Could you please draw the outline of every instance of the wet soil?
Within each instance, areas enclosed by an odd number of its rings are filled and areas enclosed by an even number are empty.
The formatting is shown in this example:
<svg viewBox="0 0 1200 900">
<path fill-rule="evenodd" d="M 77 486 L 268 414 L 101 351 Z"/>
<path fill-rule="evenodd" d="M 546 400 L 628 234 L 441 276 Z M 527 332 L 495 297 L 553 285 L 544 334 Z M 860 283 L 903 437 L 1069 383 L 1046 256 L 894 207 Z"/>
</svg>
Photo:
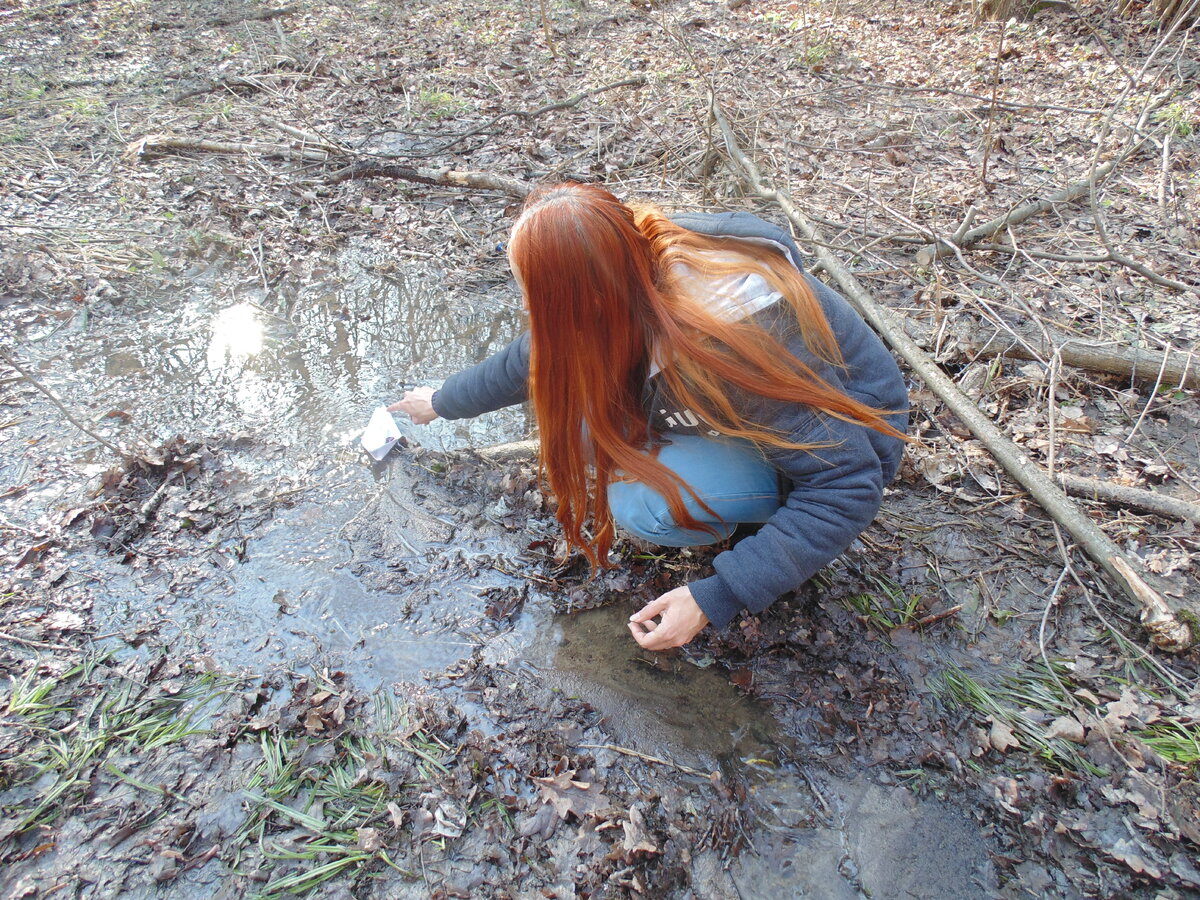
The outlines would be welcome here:
<svg viewBox="0 0 1200 900">
<path fill-rule="evenodd" d="M 121 156 L 130 140 L 153 131 L 276 140 L 280 119 L 372 151 L 541 179 L 575 173 L 675 207 L 753 208 L 710 152 L 688 56 L 746 109 L 779 108 L 754 129 L 764 156 L 791 161 L 796 189 L 867 242 L 896 227 L 841 184 L 858 184 L 941 227 L 968 202 L 1003 202 L 1079 175 L 1096 122 L 1083 104 L 1108 104 L 1109 57 L 1082 18 L 1012 25 L 1004 85 L 1010 100 L 1058 100 L 1059 118 L 1007 106 L 988 192 L 973 184 L 986 116 L 969 104 L 880 97 L 859 83 L 883 71 L 908 86 L 947 83 L 986 98 L 995 61 L 966 10 L 802 8 L 775 3 L 551 6 L 561 49 L 552 54 L 535 15 L 463 5 L 301 4 L 264 20 L 252 5 L 90 2 L 0 10 L 6 78 L 0 144 L 7 168 L 0 198 L 2 348 L 94 433 L 79 432 L 31 379 L 0 370 L 0 897 L 194 897 L 1184 897 L 1198 893 L 1197 657 L 1167 658 L 1145 647 L 1134 615 L 914 380 L 915 447 L 878 520 L 845 555 L 794 595 L 674 654 L 643 654 L 622 625 L 633 608 L 706 570 L 715 550 L 653 551 L 619 542 L 613 569 L 591 582 L 580 563 L 555 559 L 556 525 L 530 456 L 475 451 L 531 435 L 526 410 L 413 428 L 383 464 L 370 463 L 356 441 L 373 408 L 489 355 L 520 332 L 520 300 L 501 253 L 512 199 L 380 180 L 330 184 L 296 161 L 204 155 L 142 160 Z M 1037 318 L 1107 340 L 1195 341 L 1194 304 L 1107 267 L 976 259 L 1032 300 L 1020 313 L 987 305 L 1012 300 L 961 269 L 915 270 L 900 241 L 864 276 L 1035 458 L 1192 498 L 1200 475 L 1199 412 L 1192 392 L 1047 367 L 962 361 L 988 317 Z M 1131 169 L 1109 208 L 1115 232 L 1176 278 L 1196 245 L 1184 187 L 1197 146 L 1179 130 L 1163 155 Z M 1090 512 L 1186 606 L 1197 594 L 1194 527 L 1093 503 Z M 1102 25 L 1189 117 L 1185 53 L 1151 65 L 1151 25 Z M 650 75 L 646 94 L 602 93 L 547 120 L 518 113 L 460 136 L 512 107 L 530 110 L 640 71 Z M 1091 233 L 1084 215 L 1059 219 L 1068 245 Z M 729 68 L 760 71 L 755 94 Z M 1153 199 L 1155 222 L 1137 212 L 1136 197 Z"/>
</svg>

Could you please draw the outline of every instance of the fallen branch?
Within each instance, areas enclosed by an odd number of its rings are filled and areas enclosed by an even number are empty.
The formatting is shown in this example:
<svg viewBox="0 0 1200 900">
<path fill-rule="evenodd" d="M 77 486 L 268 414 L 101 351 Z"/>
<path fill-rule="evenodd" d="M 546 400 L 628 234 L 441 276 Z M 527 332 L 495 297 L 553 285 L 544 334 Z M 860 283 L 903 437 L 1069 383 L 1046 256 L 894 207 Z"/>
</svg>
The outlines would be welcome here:
<svg viewBox="0 0 1200 900">
<path fill-rule="evenodd" d="M 109 551 L 128 550 L 128 544 L 131 538 L 145 527 L 165 500 L 168 491 L 175 480 L 174 473 L 165 479 L 152 496 L 142 505 L 137 515 L 130 520 L 108 540 Z"/>
<path fill-rule="evenodd" d="M 123 159 L 137 159 L 177 152 L 193 151 L 226 155 L 245 155 L 317 161 L 326 161 L 330 155 L 327 151 L 311 148 L 298 148 L 286 145 L 250 142 L 222 142 L 176 138 L 166 135 L 149 135 L 127 144 Z"/>
<path fill-rule="evenodd" d="M 46 387 L 34 376 L 5 351 L 0 350 L 0 360 L 18 372 L 22 379 L 26 381 L 46 397 L 72 425 L 124 460 L 131 459 L 130 455 L 100 435 L 90 429 L 78 420 L 53 391 Z"/>
<path fill-rule="evenodd" d="M 325 181 L 332 185 L 352 178 L 367 177 L 381 177 L 394 178 L 423 184 L 499 191 L 521 199 L 527 196 L 534 186 L 521 180 L 489 173 L 426 168 L 389 164 L 374 160 L 359 160 L 334 172 Z"/>
<path fill-rule="evenodd" d="M 1093 179 L 1083 179 L 1045 198 L 1028 201 L 1015 207 L 1003 215 L 968 231 L 952 243 L 945 239 L 929 244 L 917 251 L 915 259 L 918 265 L 927 266 L 936 260 L 955 252 L 955 246 L 963 250 L 982 240 L 1052 209 L 1057 205 L 1078 200 L 1090 192 L 1093 181 L 1097 183 L 1113 171 L 1117 166 L 1141 147 L 1144 141 L 1139 141 L 1126 152 L 1098 168 Z"/>
<path fill-rule="evenodd" d="M 540 444 L 537 439 L 496 444 L 478 448 L 474 451 L 476 455 L 489 462 L 498 463 L 507 463 L 537 459 Z"/>
<path fill-rule="evenodd" d="M 1200 524 L 1200 505 L 1161 493 L 1093 478 L 1056 472 L 1055 478 L 1069 494 L 1082 498 L 1101 500 L 1165 516 L 1179 518 Z"/>
<path fill-rule="evenodd" d="M 334 154 L 346 153 L 348 148 L 337 144 L 317 133 L 305 131 L 299 128 L 279 121 L 264 115 L 260 115 L 260 119 L 263 123 L 280 130 L 303 144 L 322 149 Z"/>
<path fill-rule="evenodd" d="M 204 23 L 203 27 L 207 28 L 216 27 L 222 27 L 248 21 L 267 21 L 299 12 L 301 7 L 296 4 L 291 6 L 244 11 L 233 15 L 218 17 L 209 20 Z"/>
<path fill-rule="evenodd" d="M 574 107 L 588 97 L 622 87 L 639 87 L 647 85 L 645 76 L 636 76 L 580 92 L 566 99 L 549 103 L 532 110 L 510 110 L 499 114 L 482 124 L 455 136 L 450 140 L 429 151 L 422 151 L 421 155 L 435 155 L 445 151 L 470 137 L 486 132 L 502 120 L 509 117 L 518 117 L 527 122 L 548 112 Z"/>
<path fill-rule="evenodd" d="M 327 150 L 307 145 L 310 134 L 299 139 L 301 146 L 248 142 L 221 142 L 177 138 L 166 135 L 149 135 L 127 144 L 123 158 L 127 160 L 143 159 L 158 154 L 177 152 L 195 152 L 295 159 L 318 162 L 345 162 L 344 166 L 327 177 L 327 183 L 334 184 L 356 177 L 386 177 L 433 185 L 499 191 L 523 200 L 534 186 L 521 180 L 489 173 L 413 167 L 386 163 L 371 159 L 355 159 L 351 156 L 337 154 L 326 141 L 321 143 Z"/>
<path fill-rule="evenodd" d="M 92 2 L 92 0 L 62 0 L 62 2 L 52 3 L 30 8 L 17 8 L 0 11 L 0 18 L 5 18 L 17 15 L 26 15 L 32 18 L 42 18 L 44 13 L 60 11 Z"/>
<path fill-rule="evenodd" d="M 31 647 L 64 651 L 76 653 L 82 653 L 83 649 L 66 645 L 28 639 L 0 631 L 0 640 L 12 642 Z"/>
<path fill-rule="evenodd" d="M 973 245 L 972 249 L 984 251 L 1001 252 L 1016 255 L 1028 256 L 1033 258 L 1059 262 L 1082 263 L 1101 263 L 1114 261 L 1109 254 L 1064 254 L 1013 246 L 1008 244 L 996 244 L 978 243 Z"/>
<path fill-rule="evenodd" d="M 706 779 L 711 779 L 714 773 L 706 773 L 668 759 L 647 754 L 628 748 L 612 744 L 581 744 L 577 746 L 582 749 L 588 749 L 605 750 L 635 758 L 643 761 L 671 767 L 682 773 Z"/>
<path fill-rule="evenodd" d="M 271 8 L 245 11 L 234 15 L 218 17 L 205 21 L 198 26 L 202 29 L 223 27 L 249 21 L 266 21 L 292 14 L 301 10 L 298 5 L 277 8 Z M 195 27 L 193 23 L 181 17 L 167 21 L 153 21 L 148 24 L 147 30 L 151 32 L 161 30 L 190 27 Z"/>
<path fill-rule="evenodd" d="M 926 627 L 944 620 L 955 615 L 961 611 L 963 607 L 961 603 L 943 611 L 929 614 L 912 622 L 903 623 L 892 628 L 891 632 L 903 630 L 911 630 Z"/>
<path fill-rule="evenodd" d="M 1162 352 L 1131 348 L 1116 348 L 1069 338 L 1056 346 L 1048 345 L 1044 338 L 1027 334 L 1022 335 L 1024 344 L 1012 340 L 1011 336 L 997 334 L 986 342 L 982 348 L 974 352 L 975 358 L 999 356 L 1016 359 L 1043 361 L 1057 355 L 1064 365 L 1089 371 L 1118 375 L 1135 381 L 1152 383 L 1156 381 L 1166 386 L 1200 390 L 1200 364 L 1194 364 L 1194 351 L 1168 350 Z"/>
<path fill-rule="evenodd" d="M 170 103 L 178 103 L 193 97 L 216 91 L 228 91 L 232 92 L 238 89 L 265 90 L 268 86 L 262 79 L 270 76 L 244 76 L 235 75 L 213 81 L 206 81 L 192 88 L 181 91 L 170 98 Z"/>
<path fill-rule="evenodd" d="M 880 306 L 828 249 L 816 244 L 814 252 L 854 306 L 992 454 L 1017 482 L 1024 486 L 1056 523 L 1062 525 L 1138 606 L 1141 620 L 1155 646 L 1173 652 L 1181 652 L 1193 646 L 1192 630 L 1138 574 L 1120 548 L 1091 521 L 1042 470 L 1015 445 L 905 332 L 891 311 Z M 710 94 L 710 110 L 722 133 L 728 154 L 741 171 L 743 182 L 762 199 L 778 204 L 805 239 L 817 240 L 818 234 L 787 194 L 765 185 L 758 167 L 742 150 L 714 94 Z"/>
</svg>

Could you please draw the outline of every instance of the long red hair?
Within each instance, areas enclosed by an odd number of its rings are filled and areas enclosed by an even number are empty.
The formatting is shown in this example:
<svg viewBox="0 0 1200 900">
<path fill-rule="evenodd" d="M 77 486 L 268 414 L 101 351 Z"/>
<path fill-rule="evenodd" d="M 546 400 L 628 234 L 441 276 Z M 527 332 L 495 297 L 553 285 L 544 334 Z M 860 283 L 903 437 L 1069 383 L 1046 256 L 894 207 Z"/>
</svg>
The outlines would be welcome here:
<svg viewBox="0 0 1200 900">
<path fill-rule="evenodd" d="M 792 305 L 805 344 L 815 357 L 840 367 L 840 351 L 817 298 L 798 271 L 780 253 L 737 239 L 702 235 L 676 226 L 652 206 L 630 207 L 598 186 L 568 183 L 532 192 L 510 238 L 509 256 L 524 293 L 531 326 L 530 392 L 540 432 L 542 470 L 558 500 L 557 516 L 569 546 L 583 551 L 594 566 L 606 565 L 615 530 L 607 499 L 607 484 L 626 475 L 666 497 L 674 521 L 687 528 L 706 529 L 686 510 L 681 490 L 700 500 L 690 486 L 653 456 L 647 445 L 653 437 L 642 399 L 652 355 L 658 361 L 667 393 L 721 434 L 775 447 L 812 449 L 744 418 L 729 397 L 729 385 L 768 398 L 801 404 L 897 437 L 904 437 L 884 420 L 885 412 L 865 406 L 828 383 L 751 318 L 727 322 L 681 289 L 672 270 L 678 262 L 703 275 L 755 272 Z"/>
</svg>

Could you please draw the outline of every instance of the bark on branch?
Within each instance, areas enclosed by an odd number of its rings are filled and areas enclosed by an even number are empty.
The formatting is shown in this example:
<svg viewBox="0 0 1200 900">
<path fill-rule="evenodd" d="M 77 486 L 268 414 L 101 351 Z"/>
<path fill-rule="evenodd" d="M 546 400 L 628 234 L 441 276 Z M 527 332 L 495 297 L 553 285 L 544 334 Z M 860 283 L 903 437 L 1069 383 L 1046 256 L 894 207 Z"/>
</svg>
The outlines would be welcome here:
<svg viewBox="0 0 1200 900">
<path fill-rule="evenodd" d="M 333 184 L 357 177 L 388 177 L 429 185 L 498 191 L 523 200 L 534 186 L 521 180 L 485 172 L 461 171 L 444 168 L 423 168 L 386 163 L 372 159 L 354 159 L 351 155 L 337 153 L 333 145 L 326 142 L 314 147 L 308 139 L 314 136 L 301 134 L 295 145 L 248 142 L 221 142 L 178 138 L 165 135 L 146 136 L 127 145 L 123 159 L 132 160 L 176 152 L 192 152 L 284 158 L 315 162 L 340 162 L 344 165 L 327 177 L 327 183 Z M 298 130 L 292 128 L 293 137 Z"/>
<path fill-rule="evenodd" d="M 1158 383 L 1166 387 L 1179 387 L 1187 389 L 1200 389 L 1200 360 L 1195 359 L 1195 351 L 1169 350 L 1162 352 L 1130 348 L 1111 347 L 1073 339 L 1051 346 L 1040 336 L 1022 333 L 1023 343 L 1014 340 L 1009 336 L 998 334 L 987 341 L 976 353 L 976 357 L 1003 357 L 1016 359 L 1044 361 L 1057 354 L 1064 365 L 1089 371 L 1118 375 L 1139 382 Z"/>
<path fill-rule="evenodd" d="M 1089 193 L 1092 181 L 1084 178 L 1045 198 L 1030 200 L 1013 208 L 1003 215 L 967 231 L 953 241 L 961 249 L 966 249 L 982 240 L 1052 209 L 1057 205 L 1078 200 Z M 917 251 L 916 260 L 919 265 L 926 266 L 938 259 L 954 253 L 954 247 L 944 240 L 926 246 Z M 1094 180 L 1098 183 L 1130 155 L 1141 147 L 1142 142 L 1138 142 L 1127 152 L 1098 168 Z"/>
<path fill-rule="evenodd" d="M 459 171 L 446 168 L 436 169 L 390 164 L 368 159 L 356 161 L 332 173 L 326 183 L 334 184 L 356 177 L 385 177 L 432 185 L 490 190 L 499 191 L 523 200 L 534 186 L 521 180 L 483 172 Z"/>
<path fill-rule="evenodd" d="M 1100 500 L 1165 516 L 1179 518 L 1200 524 L 1200 505 L 1161 493 L 1087 477 L 1056 472 L 1055 478 L 1069 494 L 1077 497 Z"/>
<path fill-rule="evenodd" d="M 265 157 L 275 157 L 313 161 L 325 161 L 331 155 L 326 151 L 313 148 L 255 142 L 222 142 L 176 138 L 166 135 L 151 135 L 139 139 L 127 145 L 123 158 L 134 159 L 177 152 L 193 151 L 226 155 L 247 155 Z"/>
<path fill-rule="evenodd" d="M 1142 622 L 1154 644 L 1173 653 L 1191 648 L 1193 641 L 1192 628 L 1168 606 L 1159 593 L 1149 586 L 1122 551 L 1067 497 L 1063 490 L 1002 433 L 906 333 L 890 311 L 879 305 L 828 249 L 820 245 L 817 232 L 786 194 L 765 184 L 757 165 L 743 152 L 714 94 L 710 94 L 711 113 L 723 136 L 728 153 L 748 187 L 761 198 L 778 204 L 800 233 L 814 245 L 814 253 L 861 314 L 987 448 L 997 460 L 1079 544 L 1137 604 Z"/>
</svg>

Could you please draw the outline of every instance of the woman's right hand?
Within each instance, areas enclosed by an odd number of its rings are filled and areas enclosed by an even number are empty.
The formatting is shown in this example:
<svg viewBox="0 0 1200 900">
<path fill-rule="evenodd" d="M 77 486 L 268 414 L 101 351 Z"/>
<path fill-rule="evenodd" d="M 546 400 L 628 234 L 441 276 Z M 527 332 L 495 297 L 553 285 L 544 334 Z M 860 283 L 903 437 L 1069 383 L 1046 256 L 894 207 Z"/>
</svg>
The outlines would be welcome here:
<svg viewBox="0 0 1200 900">
<path fill-rule="evenodd" d="M 402 412 L 408 414 L 414 424 L 425 425 L 438 418 L 438 414 L 434 409 L 432 402 L 434 388 L 420 387 L 405 393 L 400 401 L 387 407 L 389 412 Z"/>
</svg>

